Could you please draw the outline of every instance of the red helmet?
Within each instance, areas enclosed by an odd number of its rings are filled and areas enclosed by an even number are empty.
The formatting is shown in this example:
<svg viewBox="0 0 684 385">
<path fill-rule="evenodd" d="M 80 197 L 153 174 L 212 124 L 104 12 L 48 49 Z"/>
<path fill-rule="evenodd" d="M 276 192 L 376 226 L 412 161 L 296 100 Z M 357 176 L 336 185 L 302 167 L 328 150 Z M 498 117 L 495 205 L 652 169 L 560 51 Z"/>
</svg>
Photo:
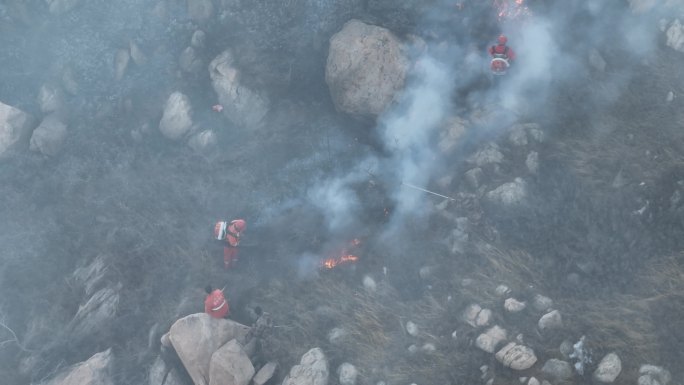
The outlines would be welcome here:
<svg viewBox="0 0 684 385">
<path fill-rule="evenodd" d="M 217 240 L 224 240 L 226 236 L 227 222 L 223 221 L 220 221 L 215 224 L 214 231 L 214 235 Z"/>
<path fill-rule="evenodd" d="M 499 44 L 504 45 L 507 43 L 507 37 L 505 35 L 501 34 L 497 39 Z"/>
<path fill-rule="evenodd" d="M 243 232 L 246 228 L 246 222 L 242 219 L 237 219 L 232 221 L 231 221 L 230 225 L 232 226 L 234 231 L 238 233 L 239 233 Z"/>
</svg>

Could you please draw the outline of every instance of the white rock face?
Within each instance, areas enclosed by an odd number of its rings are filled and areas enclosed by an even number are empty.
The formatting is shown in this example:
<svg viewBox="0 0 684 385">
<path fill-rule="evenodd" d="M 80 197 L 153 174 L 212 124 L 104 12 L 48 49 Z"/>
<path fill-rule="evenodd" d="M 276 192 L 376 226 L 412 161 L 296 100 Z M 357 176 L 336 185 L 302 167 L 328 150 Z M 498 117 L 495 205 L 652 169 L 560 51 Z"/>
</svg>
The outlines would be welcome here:
<svg viewBox="0 0 684 385">
<path fill-rule="evenodd" d="M 620 373 L 622 368 L 620 359 L 618 355 L 614 353 L 610 353 L 603 357 L 603 358 L 598 365 L 597 369 L 593 372 L 593 377 L 596 381 L 604 383 L 613 383 Z"/>
<path fill-rule="evenodd" d="M 504 156 L 499 149 L 498 145 L 495 143 L 489 143 L 467 160 L 472 163 L 480 167 L 491 164 L 499 164 L 503 162 Z"/>
<path fill-rule="evenodd" d="M 171 326 L 168 339 L 175 350 L 190 376 L 195 384 L 207 384 L 205 379 L 209 378 L 211 358 L 215 351 L 227 342 L 234 339 L 243 340 L 250 328 L 230 320 L 213 318 L 204 312 L 189 315 L 178 320 Z"/>
<path fill-rule="evenodd" d="M 504 303 L 504 307 L 508 312 L 515 313 L 519 312 L 525 309 L 526 306 L 525 302 L 518 301 L 517 299 L 513 298 L 507 298 Z"/>
<path fill-rule="evenodd" d="M 375 292 L 377 289 L 377 285 L 374 279 L 366 274 L 363 279 L 362 283 L 365 289 L 369 292 Z"/>
<path fill-rule="evenodd" d="M 211 0 L 187 0 L 188 14 L 193 21 L 199 22 L 208 20 L 212 16 L 214 11 L 213 4 Z"/>
<path fill-rule="evenodd" d="M 289 373 L 285 378 L 282 385 L 327 385 L 329 378 L 328 360 L 320 348 L 313 348 L 303 355 L 299 365 L 293 366 Z"/>
<path fill-rule="evenodd" d="M 228 49 L 216 57 L 209 65 L 209 71 L 213 87 L 218 97 L 219 103 L 224 107 L 223 114 L 235 124 L 249 129 L 258 127 L 270 109 L 270 102 L 267 97 L 243 85 L 240 78 L 240 72 L 234 65 L 234 56 Z"/>
<path fill-rule="evenodd" d="M 73 276 L 74 281 L 85 289 L 85 294 L 90 295 L 94 293 L 96 289 L 100 288 L 103 281 L 108 270 L 105 259 L 106 259 L 105 255 L 100 255 L 88 265 L 80 267 L 75 270 Z"/>
<path fill-rule="evenodd" d="M 486 195 L 487 199 L 491 202 L 505 206 L 512 207 L 521 205 L 526 201 L 527 193 L 527 183 L 521 178 L 516 178 L 513 182 L 506 183 L 490 191 Z"/>
<path fill-rule="evenodd" d="M 405 326 L 406 332 L 410 335 L 414 337 L 418 336 L 419 332 L 418 326 L 413 322 L 412 321 L 408 321 Z"/>
<path fill-rule="evenodd" d="M 653 365 L 642 365 L 639 370 L 640 376 L 638 380 L 638 385 L 667 385 L 671 380 L 671 376 L 670 372 L 662 367 Z"/>
<path fill-rule="evenodd" d="M 44 118 L 38 127 L 34 130 L 30 140 L 30 150 L 39 152 L 45 155 L 54 156 L 60 151 L 67 135 L 67 125 L 61 122 L 57 116 L 52 114 Z"/>
<path fill-rule="evenodd" d="M 557 329 L 562 327 L 562 318 L 560 313 L 558 310 L 554 310 L 542 316 L 538 322 L 538 326 L 540 330 L 546 330 Z"/>
<path fill-rule="evenodd" d="M 358 371 L 353 364 L 347 363 L 342 363 L 338 368 L 337 372 L 339 376 L 339 381 L 340 385 L 355 385 L 357 380 Z"/>
<path fill-rule="evenodd" d="M 573 370 L 571 365 L 567 362 L 562 360 L 554 359 L 550 359 L 546 361 L 542 368 L 542 372 L 548 377 L 550 377 L 559 381 L 566 381 L 572 378 L 573 374 Z"/>
<path fill-rule="evenodd" d="M 209 373 L 209 385 L 248 385 L 255 373 L 255 370 L 249 358 L 243 349 L 240 343 L 233 339 L 214 352 L 211 358 Z"/>
<path fill-rule="evenodd" d="M 192 115 L 192 109 L 188 97 L 180 92 L 173 92 L 169 97 L 165 105 L 162 118 L 159 125 L 159 129 L 164 136 L 172 140 L 178 140 L 190 134 L 193 128 Z"/>
<path fill-rule="evenodd" d="M 475 341 L 475 345 L 479 348 L 489 353 L 494 353 L 496 346 L 507 338 L 507 331 L 497 325 L 495 325 L 489 329 L 484 333 L 480 334 Z"/>
<path fill-rule="evenodd" d="M 12 152 L 26 148 L 33 128 L 35 127 L 35 121 L 32 116 L 16 108 L 7 105 L 0 102 L 0 159 L 4 157 L 10 156 Z"/>
<path fill-rule="evenodd" d="M 341 31 L 331 37 L 326 69 L 326 81 L 336 108 L 340 111 L 362 119 L 373 119 L 382 113 L 387 108 L 404 86 L 409 64 L 403 43 L 387 29 L 367 24 L 357 20 L 351 20 L 345 24 Z"/>
<path fill-rule="evenodd" d="M 62 109 L 64 102 L 64 96 L 62 91 L 59 87 L 49 84 L 45 84 L 41 86 L 38 96 L 38 102 L 40 106 L 41 112 L 46 113 L 50 113 Z"/>
<path fill-rule="evenodd" d="M 81 305 L 70 324 L 70 328 L 75 335 L 84 336 L 92 335 L 100 331 L 109 327 L 117 312 L 120 299 L 119 292 L 122 286 L 120 282 L 117 286 L 103 288 L 92 295 L 85 304 Z"/>
<path fill-rule="evenodd" d="M 529 368 L 535 364 L 538 359 L 531 348 L 511 342 L 498 351 L 495 356 L 497 360 L 505 366 L 515 370 L 524 370 Z"/>
<path fill-rule="evenodd" d="M 256 374 L 251 381 L 256 385 L 263 385 L 270 380 L 278 369 L 278 363 L 271 361 L 264 365 Z"/>
<path fill-rule="evenodd" d="M 681 23 L 679 19 L 674 20 L 666 31 L 666 45 L 670 47 L 679 52 L 684 52 L 684 27 Z"/>
<path fill-rule="evenodd" d="M 111 376 L 112 368 L 112 358 L 111 349 L 106 349 L 108 350 L 95 354 L 86 361 L 78 364 L 69 369 L 67 372 L 57 376 L 53 379 L 42 385 L 112 385 L 113 383 Z"/>
</svg>

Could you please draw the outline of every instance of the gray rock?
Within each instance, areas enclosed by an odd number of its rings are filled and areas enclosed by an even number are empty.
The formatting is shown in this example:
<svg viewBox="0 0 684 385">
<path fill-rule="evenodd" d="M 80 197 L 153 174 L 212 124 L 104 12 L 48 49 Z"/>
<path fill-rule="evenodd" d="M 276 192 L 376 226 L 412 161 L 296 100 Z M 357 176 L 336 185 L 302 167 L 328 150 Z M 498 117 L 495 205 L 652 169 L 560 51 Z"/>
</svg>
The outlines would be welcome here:
<svg viewBox="0 0 684 385">
<path fill-rule="evenodd" d="M 559 381 L 566 381 L 572 378 L 573 374 L 572 366 L 568 362 L 556 359 L 550 359 L 546 361 L 541 370 L 545 375 Z"/>
<path fill-rule="evenodd" d="M 240 77 L 240 72 L 235 66 L 234 57 L 231 51 L 227 50 L 220 54 L 210 63 L 209 68 L 210 75 L 213 87 L 218 97 L 219 103 L 224 107 L 223 114 L 236 125 L 250 129 L 254 128 L 258 128 L 267 114 L 270 108 L 270 101 L 266 96 L 242 84 Z"/>
<path fill-rule="evenodd" d="M 538 322 L 538 326 L 540 330 L 548 330 L 557 329 L 562 327 L 562 318 L 560 313 L 558 310 L 554 310 L 542 316 Z"/>
<path fill-rule="evenodd" d="M 29 139 L 32 131 L 35 126 L 35 121 L 32 116 L 16 108 L 7 105 L 0 102 L 0 159 L 4 157 L 8 157 L 17 151 L 24 149 L 28 146 Z"/>
<path fill-rule="evenodd" d="M 618 355 L 614 353 L 610 353 L 603 357 L 603 358 L 598 365 L 597 369 L 593 372 L 593 377 L 596 381 L 604 383 L 613 383 L 620 373 L 622 368 L 621 361 Z"/>
<path fill-rule="evenodd" d="M 395 97 L 404 87 L 409 65 L 405 45 L 387 29 L 367 24 L 357 20 L 351 20 L 345 24 L 341 31 L 331 38 L 326 67 L 326 81 L 336 108 L 340 111 L 362 119 L 374 119 L 384 111 L 391 104 Z"/>
<path fill-rule="evenodd" d="M 347 331 L 344 328 L 338 327 L 331 329 L 329 333 L 328 334 L 328 341 L 332 344 L 337 344 L 348 335 Z"/>
<path fill-rule="evenodd" d="M 255 373 L 255 370 L 249 358 L 243 349 L 241 344 L 234 338 L 213 353 L 210 363 L 209 376 L 209 385 L 248 385 Z"/>
<path fill-rule="evenodd" d="M 440 133 L 440 139 L 438 145 L 438 147 L 443 154 L 447 154 L 451 152 L 455 149 L 466 130 L 466 126 L 467 122 L 463 119 L 459 117 L 452 117 L 447 123 L 445 128 Z"/>
<path fill-rule="evenodd" d="M 38 96 L 38 103 L 40 106 L 41 112 L 45 113 L 49 113 L 57 111 L 62 109 L 64 104 L 64 95 L 62 91 L 59 87 L 53 85 L 47 84 L 43 84 L 40 89 Z"/>
<path fill-rule="evenodd" d="M 528 154 L 525 163 L 528 170 L 531 174 L 535 175 L 538 173 L 539 167 L 539 154 L 535 151 L 533 151 Z"/>
<path fill-rule="evenodd" d="M 74 8 L 80 4 L 81 0 L 46 0 L 46 2 L 49 6 L 50 13 L 55 14 L 61 14 L 69 11 Z"/>
<path fill-rule="evenodd" d="M 540 385 L 540 384 L 539 380 L 534 377 L 532 377 L 527 381 L 527 385 Z"/>
<path fill-rule="evenodd" d="M 234 339 L 243 341 L 250 328 L 231 320 L 213 318 L 204 312 L 189 315 L 178 320 L 171 326 L 168 339 L 178 355 L 185 368 L 195 384 L 207 384 L 206 379 L 210 378 L 210 366 L 212 355 L 227 342 Z"/>
<path fill-rule="evenodd" d="M 267 383 L 274 375 L 278 369 L 279 366 L 277 362 L 272 361 L 265 364 L 256 374 L 253 378 L 252 381 L 254 385 L 263 385 Z"/>
<path fill-rule="evenodd" d="M 367 275 L 363 278 L 362 282 L 364 289 L 369 292 L 375 292 L 377 289 L 377 285 L 375 280 L 371 277 Z"/>
<path fill-rule="evenodd" d="M 501 153 L 497 144 L 495 143 L 489 143 L 480 150 L 468 159 L 469 162 L 474 164 L 479 167 L 492 164 L 499 164 L 503 162 L 504 158 L 503 154 Z"/>
<path fill-rule="evenodd" d="M 91 296 L 86 303 L 80 306 L 76 314 L 69 325 L 72 335 L 79 337 L 86 337 L 107 329 L 111 324 L 118 310 L 118 306 L 120 298 L 119 292 L 122 287 L 120 282 L 116 286 L 103 288 Z"/>
<path fill-rule="evenodd" d="M 145 64 L 147 61 L 147 57 L 136 42 L 132 40 L 129 41 L 129 46 L 130 56 L 133 61 L 137 66 L 141 66 Z"/>
<path fill-rule="evenodd" d="M 122 79 L 128 66 L 131 57 L 128 50 L 122 49 L 118 49 L 115 55 L 114 62 L 115 79 L 118 81 Z"/>
<path fill-rule="evenodd" d="M 495 290 L 495 294 L 498 296 L 503 296 L 507 295 L 511 293 L 511 289 L 507 286 L 502 284 L 500 285 L 498 285 Z"/>
<path fill-rule="evenodd" d="M 488 325 L 492 315 L 491 309 L 485 309 L 481 308 L 478 304 L 470 304 L 465 310 L 463 314 L 463 320 L 467 323 L 474 327 L 480 327 Z"/>
<path fill-rule="evenodd" d="M 600 72 L 604 72 L 607 65 L 606 61 L 605 61 L 600 53 L 596 49 L 592 49 L 589 54 L 588 60 L 590 65 L 596 70 Z"/>
<path fill-rule="evenodd" d="M 653 365 L 642 365 L 639 370 L 640 376 L 638 380 L 638 385 L 667 385 L 671 380 L 671 376 L 670 372 L 662 367 Z"/>
<path fill-rule="evenodd" d="M 481 168 L 477 167 L 476 168 L 469 170 L 465 174 L 465 179 L 468 184 L 472 188 L 476 190 L 480 187 L 484 179 L 484 174 Z"/>
<path fill-rule="evenodd" d="M 204 65 L 203 61 L 201 59 L 197 54 L 195 50 L 192 46 L 188 46 L 182 52 L 179 58 L 179 66 L 183 71 L 191 73 L 199 73 L 203 69 Z"/>
<path fill-rule="evenodd" d="M 358 375 L 358 371 L 355 366 L 349 363 L 343 363 L 337 368 L 337 373 L 339 377 L 339 381 L 340 385 L 355 385 L 357 380 Z"/>
<path fill-rule="evenodd" d="M 196 30 L 193 34 L 191 38 L 191 46 L 197 49 L 201 49 L 205 47 L 206 41 L 206 33 L 201 30 Z"/>
<path fill-rule="evenodd" d="M 524 370 L 533 366 L 536 362 L 537 358 L 532 349 L 523 345 L 519 345 L 513 342 L 510 342 L 495 354 L 496 359 L 505 366 L 515 370 Z"/>
<path fill-rule="evenodd" d="M 507 331 L 497 325 L 495 325 L 489 329 L 484 333 L 481 334 L 476 338 L 475 345 L 482 350 L 489 353 L 494 353 L 495 350 L 498 344 L 503 341 L 507 338 Z"/>
<path fill-rule="evenodd" d="M 528 142 L 527 134 L 526 130 L 525 125 L 520 124 L 516 124 L 509 129 L 509 135 L 508 137 L 510 142 L 515 146 L 527 146 Z"/>
<path fill-rule="evenodd" d="M 524 204 L 527 198 L 527 183 L 521 178 L 517 178 L 512 182 L 506 183 L 490 191 L 486 195 L 487 199 L 492 203 L 506 207 L 518 207 Z"/>
<path fill-rule="evenodd" d="M 164 136 L 172 140 L 178 140 L 188 135 L 193 131 L 192 110 L 188 97 L 179 92 L 173 92 L 167 100 L 165 105 L 162 118 L 159 124 L 159 129 Z"/>
<path fill-rule="evenodd" d="M 552 307 L 553 307 L 553 300 L 545 296 L 538 294 L 536 294 L 533 298 L 532 304 L 533 306 L 537 311 L 544 312 L 548 310 Z"/>
<path fill-rule="evenodd" d="M 217 143 L 217 139 L 216 135 L 213 130 L 204 130 L 190 137 L 188 141 L 188 145 L 194 150 L 199 153 L 203 153 L 215 147 Z"/>
<path fill-rule="evenodd" d="M 504 307 L 508 312 L 515 313 L 519 312 L 525 309 L 527 303 L 516 300 L 518 299 L 512 298 L 507 298 L 504 302 Z"/>
<path fill-rule="evenodd" d="M 111 349 L 106 349 L 108 350 L 95 354 L 86 361 L 75 365 L 58 375 L 54 378 L 46 382 L 41 383 L 41 385 L 114 385 L 111 375 L 113 370 L 112 365 L 113 358 L 111 353 Z"/>
<path fill-rule="evenodd" d="M 54 113 L 44 118 L 38 127 L 34 130 L 30 140 L 30 150 L 39 152 L 45 155 L 52 156 L 56 155 L 61 149 L 67 134 L 67 125 L 60 121 L 60 120 Z"/>
<path fill-rule="evenodd" d="M 85 290 L 85 294 L 89 296 L 94 293 L 96 289 L 99 289 L 105 278 L 108 271 L 108 267 L 105 260 L 107 256 L 103 255 L 99 255 L 88 265 L 77 268 L 72 276 L 76 284 L 83 287 Z"/>
<path fill-rule="evenodd" d="M 675 19 L 670 25 L 666 32 L 666 45 L 679 52 L 684 52 L 684 27 L 681 23 L 679 19 Z"/>
<path fill-rule="evenodd" d="M 564 340 L 561 344 L 559 348 L 560 353 L 562 354 L 564 358 L 570 358 L 570 356 L 574 351 L 572 342 L 568 340 Z"/>
<path fill-rule="evenodd" d="M 417 325 L 413 322 L 411 321 L 407 321 L 405 327 L 406 331 L 409 335 L 414 337 L 418 336 L 419 333 L 419 329 Z"/>
<path fill-rule="evenodd" d="M 148 375 L 148 385 L 184 385 L 184 383 L 179 376 L 175 368 L 168 368 L 165 364 L 161 357 L 157 357 L 157 358 L 153 364 L 150 368 Z M 166 374 L 166 379 L 163 379 Z M 168 376 L 166 373 L 168 372 Z"/>
<path fill-rule="evenodd" d="M 199 22 L 205 21 L 211 18 L 214 12 L 213 4 L 211 0 L 187 0 L 188 12 L 189 17 L 194 21 Z"/>
<path fill-rule="evenodd" d="M 328 385 L 329 375 L 328 362 L 326 357 L 320 348 L 313 348 L 303 355 L 299 365 L 296 365 L 292 367 L 289 373 L 285 378 L 282 385 Z"/>
</svg>

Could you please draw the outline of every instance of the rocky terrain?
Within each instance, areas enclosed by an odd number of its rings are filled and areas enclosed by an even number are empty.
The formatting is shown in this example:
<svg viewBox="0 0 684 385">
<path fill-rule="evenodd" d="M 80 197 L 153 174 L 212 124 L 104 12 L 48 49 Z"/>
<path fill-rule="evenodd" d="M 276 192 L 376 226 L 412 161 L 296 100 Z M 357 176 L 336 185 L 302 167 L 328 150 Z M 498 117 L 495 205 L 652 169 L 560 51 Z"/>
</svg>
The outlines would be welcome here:
<svg viewBox="0 0 684 385">
<path fill-rule="evenodd" d="M 599 1 L 230 0 L 8 0 L 0 4 L 0 218 L 0 375 L 3 384 L 297 385 L 432 384 L 611 384 L 674 385 L 682 383 L 684 284 L 684 167 L 684 76 L 684 4 L 680 1 Z M 239 217 L 248 221 L 237 269 L 223 270 L 220 245 L 210 237 L 214 221 Z M 487 47 L 503 31 L 519 58 L 506 78 L 495 81 L 488 72 Z M 232 309 L 228 320 L 202 314 L 205 285 L 223 287 Z"/>
</svg>

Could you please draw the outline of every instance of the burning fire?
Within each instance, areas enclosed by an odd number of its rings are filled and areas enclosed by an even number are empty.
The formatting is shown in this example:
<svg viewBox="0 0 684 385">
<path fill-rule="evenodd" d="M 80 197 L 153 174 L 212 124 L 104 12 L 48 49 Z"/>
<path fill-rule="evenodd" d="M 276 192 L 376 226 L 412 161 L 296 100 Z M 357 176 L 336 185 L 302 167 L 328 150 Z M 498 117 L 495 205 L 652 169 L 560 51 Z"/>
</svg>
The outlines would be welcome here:
<svg viewBox="0 0 684 385">
<path fill-rule="evenodd" d="M 340 265 L 352 263 L 358 261 L 358 257 L 350 254 L 351 255 L 344 255 L 334 258 L 329 258 L 321 261 L 320 266 L 323 269 L 332 269 Z"/>
<path fill-rule="evenodd" d="M 530 9 L 524 4 L 524 0 L 493 0 L 493 5 L 497 11 L 499 21 L 508 20 L 513 20 L 526 17 L 531 15 Z"/>
<path fill-rule="evenodd" d="M 343 246 L 335 255 L 337 256 L 330 257 L 326 259 L 321 260 L 319 264 L 320 269 L 332 269 L 338 266 L 358 262 L 359 257 L 350 253 L 350 249 L 353 249 L 357 247 L 361 244 L 361 239 L 355 238 L 347 243 L 347 245 Z"/>
</svg>

